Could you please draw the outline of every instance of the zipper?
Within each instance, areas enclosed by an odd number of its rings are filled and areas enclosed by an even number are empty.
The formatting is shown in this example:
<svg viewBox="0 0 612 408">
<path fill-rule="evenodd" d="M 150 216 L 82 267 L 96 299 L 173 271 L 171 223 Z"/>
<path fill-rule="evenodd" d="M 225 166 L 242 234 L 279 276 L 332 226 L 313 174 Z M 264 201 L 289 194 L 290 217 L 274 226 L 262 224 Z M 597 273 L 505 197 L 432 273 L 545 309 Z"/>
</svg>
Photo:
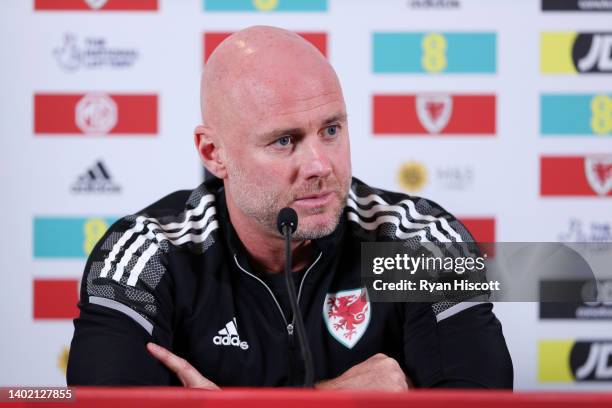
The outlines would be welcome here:
<svg viewBox="0 0 612 408">
<path fill-rule="evenodd" d="M 239 268 L 242 271 L 262 284 L 268 291 L 275 303 L 281 315 L 286 327 L 289 333 L 289 325 L 285 315 L 280 306 L 276 297 L 273 293 L 269 286 L 258 277 L 254 275 L 242 267 L 239 263 L 237 259 L 237 255 L 235 252 L 234 259 L 236 264 Z"/>
<path fill-rule="evenodd" d="M 295 383 L 294 377 L 296 368 L 295 367 L 296 362 L 293 356 L 294 352 L 294 330 L 295 316 L 293 316 L 292 322 L 289 323 L 276 297 L 268 285 L 258 277 L 248 271 L 239 264 L 236 253 L 234 253 L 234 260 L 239 269 L 262 284 L 267 290 L 276 305 L 285 325 L 287 331 L 290 357 L 289 378 L 290 385 Z M 303 276 L 300 283 L 297 296 L 297 303 L 299 308 L 299 302 L 304 282 L 308 274 L 321 258 L 322 252 L 319 255 L 306 271 Z"/>
<path fill-rule="evenodd" d="M 300 283 L 297 296 L 297 302 L 299 306 L 299 302 L 302 290 L 303 285 L 307 276 L 316 263 L 319 261 L 322 255 L 322 251 L 320 253 L 313 263 L 311 265 L 306 271 L 303 276 Z"/>
<path fill-rule="evenodd" d="M 274 301 L 281 316 L 285 325 L 291 344 L 293 343 L 293 339 L 295 316 L 293 318 L 291 323 L 289 323 L 276 297 L 268 285 L 262 280 L 248 271 L 240 265 L 237 259 L 237 255 L 238 254 L 234 253 L 234 258 L 235 262 L 239 269 L 262 284 L 267 290 L 270 295 Z M 299 302 L 302 291 L 303 285 L 306 278 L 309 273 L 322 256 L 322 251 L 315 260 L 309 267 L 302 278 L 300 283 L 297 298 L 298 307 L 299 306 Z"/>
</svg>

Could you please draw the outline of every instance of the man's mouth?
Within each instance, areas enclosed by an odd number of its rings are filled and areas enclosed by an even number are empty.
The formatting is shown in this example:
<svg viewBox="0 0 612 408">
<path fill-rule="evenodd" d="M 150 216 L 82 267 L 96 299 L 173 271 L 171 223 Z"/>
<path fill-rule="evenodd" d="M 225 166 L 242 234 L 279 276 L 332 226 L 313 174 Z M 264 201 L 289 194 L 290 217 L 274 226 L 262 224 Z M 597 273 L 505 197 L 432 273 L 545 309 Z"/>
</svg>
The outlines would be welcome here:
<svg viewBox="0 0 612 408">
<path fill-rule="evenodd" d="M 310 208 L 323 206 L 329 203 L 333 197 L 333 191 L 324 191 L 319 193 L 314 194 L 310 194 L 300 197 L 295 200 L 295 204 L 299 206 L 306 207 Z"/>
</svg>

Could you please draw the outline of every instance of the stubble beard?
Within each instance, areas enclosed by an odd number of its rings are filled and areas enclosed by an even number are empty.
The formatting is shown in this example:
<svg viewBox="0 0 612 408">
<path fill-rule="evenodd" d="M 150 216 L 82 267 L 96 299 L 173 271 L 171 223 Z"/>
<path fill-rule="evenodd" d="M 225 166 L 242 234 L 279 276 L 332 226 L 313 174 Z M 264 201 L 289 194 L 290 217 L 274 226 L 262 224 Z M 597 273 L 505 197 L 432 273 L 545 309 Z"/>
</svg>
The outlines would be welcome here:
<svg viewBox="0 0 612 408">
<path fill-rule="evenodd" d="M 301 188 L 297 194 L 293 193 L 291 199 L 283 198 L 281 192 L 268 190 L 252 183 L 248 179 L 245 171 L 231 162 L 227 162 L 227 167 L 229 178 L 228 189 L 235 204 L 244 214 L 254 219 L 265 231 L 278 234 L 276 223 L 277 216 L 280 210 L 292 202 L 295 198 L 309 194 L 316 193 L 322 189 L 323 180 L 315 180 L 310 184 Z M 340 183 L 334 192 L 338 200 L 330 221 L 323 225 L 317 225 L 306 228 L 303 223 L 298 222 L 298 228 L 292 237 L 294 241 L 317 239 L 327 236 L 334 232 L 338 225 L 342 216 L 350 187 L 351 177 L 349 176 L 345 183 Z M 317 208 L 309 212 L 309 214 L 319 214 L 325 211 L 321 208 Z"/>
</svg>

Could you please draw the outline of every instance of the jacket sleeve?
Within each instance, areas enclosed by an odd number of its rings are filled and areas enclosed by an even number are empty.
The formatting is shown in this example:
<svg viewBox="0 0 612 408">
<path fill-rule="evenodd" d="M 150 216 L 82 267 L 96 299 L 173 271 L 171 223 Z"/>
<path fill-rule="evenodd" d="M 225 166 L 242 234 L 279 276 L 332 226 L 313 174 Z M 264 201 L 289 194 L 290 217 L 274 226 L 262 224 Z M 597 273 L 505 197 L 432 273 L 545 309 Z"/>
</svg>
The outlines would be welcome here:
<svg viewBox="0 0 612 408">
<path fill-rule="evenodd" d="M 150 340 L 171 350 L 172 340 L 172 281 L 164 266 L 163 254 L 168 244 L 157 239 L 155 227 L 143 217 L 130 216 L 117 221 L 98 243 L 90 255 L 85 268 L 81 284 L 79 305 L 80 315 L 74 321 L 75 330 L 70 349 L 67 372 L 67 385 L 169 385 L 177 383 L 175 375 L 148 353 L 145 346 Z"/>
<path fill-rule="evenodd" d="M 492 311 L 493 303 L 478 301 L 489 298 L 481 293 L 465 293 L 458 297 L 465 300 L 442 300 L 432 304 L 406 304 L 404 335 L 404 353 L 409 376 L 414 375 L 416 385 L 426 387 L 461 388 L 479 388 L 500 389 L 513 387 L 513 365 L 504 337 L 501 324 Z M 455 242 L 463 242 L 456 247 L 478 256 L 482 253 L 473 236 L 460 221 L 433 202 L 428 202 L 429 211 L 440 220 L 447 220 L 444 230 L 449 232 L 449 238 L 437 240 L 441 244 Z M 486 280 L 486 272 L 471 275 L 470 280 Z M 454 294 L 448 299 L 453 299 L 458 294 Z"/>
<path fill-rule="evenodd" d="M 408 376 L 416 387 L 467 388 L 486 388 L 493 389 L 513 387 L 513 368 L 500 323 L 492 311 L 492 303 L 466 302 L 459 303 L 415 304 L 406 304 L 405 309 L 406 317 L 404 327 L 404 353 Z"/>
</svg>

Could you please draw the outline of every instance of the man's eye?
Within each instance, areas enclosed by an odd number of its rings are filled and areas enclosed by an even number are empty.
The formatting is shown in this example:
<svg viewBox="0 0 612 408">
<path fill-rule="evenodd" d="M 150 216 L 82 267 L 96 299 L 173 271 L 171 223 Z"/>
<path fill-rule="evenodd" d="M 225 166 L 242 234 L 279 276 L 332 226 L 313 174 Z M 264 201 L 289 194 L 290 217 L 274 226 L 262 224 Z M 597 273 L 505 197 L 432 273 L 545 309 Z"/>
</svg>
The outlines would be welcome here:
<svg viewBox="0 0 612 408">
<path fill-rule="evenodd" d="M 333 126 L 328 126 L 325 130 L 326 135 L 329 136 L 334 136 L 337 134 L 339 126 L 337 125 L 331 125 Z"/>
<path fill-rule="evenodd" d="M 290 136 L 283 136 L 275 141 L 274 143 L 279 146 L 289 146 L 292 141 L 292 137 Z"/>
</svg>

